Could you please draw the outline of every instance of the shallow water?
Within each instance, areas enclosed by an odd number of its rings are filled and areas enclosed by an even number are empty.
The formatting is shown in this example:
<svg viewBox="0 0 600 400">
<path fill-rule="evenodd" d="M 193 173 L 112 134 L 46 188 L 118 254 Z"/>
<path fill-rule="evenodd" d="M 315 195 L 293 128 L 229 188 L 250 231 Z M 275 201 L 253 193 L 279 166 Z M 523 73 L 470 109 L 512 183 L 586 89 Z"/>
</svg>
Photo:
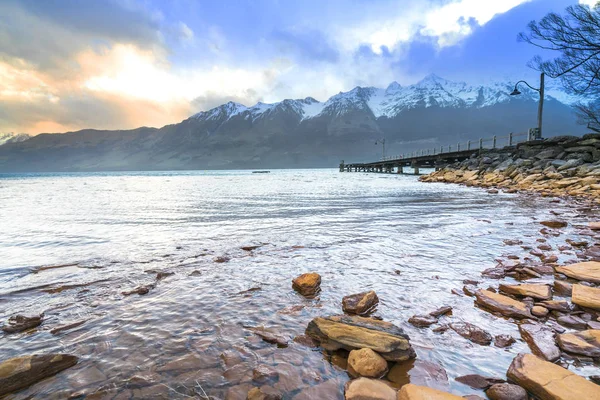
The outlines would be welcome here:
<svg viewBox="0 0 600 400">
<path fill-rule="evenodd" d="M 14 314 L 45 314 L 45 322 L 33 333 L 0 336 L 0 359 L 31 353 L 64 352 L 80 356 L 80 364 L 13 397 L 62 398 L 79 389 L 89 393 L 102 387 L 111 389 L 110 395 L 145 397 L 149 394 L 124 383 L 135 374 L 149 373 L 170 398 L 207 394 L 218 398 L 241 399 L 252 385 L 252 369 L 261 364 L 274 366 L 288 378 L 273 384 L 289 398 L 316 384 L 336 386 L 341 394 L 348 375 L 329 361 L 328 355 L 292 342 L 286 349 L 262 341 L 246 328 L 261 325 L 291 338 L 303 333 L 308 321 L 317 316 L 341 313 L 341 300 L 344 295 L 373 289 L 381 299 L 376 315 L 405 328 L 420 359 L 439 363 L 448 373 L 450 390 L 459 394 L 478 393 L 453 378 L 467 374 L 503 377 L 515 354 L 529 350 L 520 340 L 509 349 L 479 346 L 450 331 L 439 334 L 406 323 L 412 315 L 427 313 L 445 304 L 454 307 L 453 315 L 439 321 L 468 321 L 488 330 L 493 335 L 507 333 L 520 338 L 516 325 L 474 307 L 472 298 L 450 293 L 463 287 L 462 279 L 477 279 L 483 289 L 498 282 L 481 278 L 480 273 L 505 255 L 528 255 L 520 246 L 505 246 L 502 239 L 518 239 L 535 247 L 540 227 L 536 220 L 554 218 L 548 211 L 557 210 L 572 223 L 564 232 L 576 238 L 572 226 L 590 219 L 565 204 L 550 203 L 550 199 L 512 194 L 492 195 L 483 190 L 452 185 L 419 183 L 416 177 L 378 174 L 340 173 L 335 170 L 285 170 L 253 175 L 248 171 L 209 172 L 0 175 L 0 321 Z M 323 279 L 321 296 L 310 301 L 291 290 L 291 278 L 308 271 L 320 272 Z M 121 292 L 154 282 L 157 270 L 176 273 L 158 282 L 148 295 L 123 296 Z M 49 331 L 61 325 L 86 320 L 82 326 L 54 335 Z M 584 376 L 600 373 L 593 365 L 570 366 Z M 167 364 L 175 359 L 197 355 L 192 366 Z M 75 265 L 36 272 L 36 266 Z M 564 236 L 547 240 L 553 247 L 564 242 Z M 558 253 L 561 262 L 576 258 L 573 254 Z M 254 251 L 241 250 L 246 245 L 261 245 Z M 219 257 L 230 258 L 226 263 L 214 262 Z"/>
</svg>

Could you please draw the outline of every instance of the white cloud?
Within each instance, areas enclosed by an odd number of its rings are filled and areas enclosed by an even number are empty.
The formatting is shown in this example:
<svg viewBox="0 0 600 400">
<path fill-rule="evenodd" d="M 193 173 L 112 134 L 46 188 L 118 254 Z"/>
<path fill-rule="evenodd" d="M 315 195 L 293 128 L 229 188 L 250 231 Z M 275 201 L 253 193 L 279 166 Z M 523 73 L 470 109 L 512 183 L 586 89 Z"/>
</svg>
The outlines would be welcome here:
<svg viewBox="0 0 600 400">
<path fill-rule="evenodd" d="M 579 4 L 587 5 L 591 7 L 593 7 L 595 6 L 599 3 L 598 0 L 579 0 Z"/>
</svg>

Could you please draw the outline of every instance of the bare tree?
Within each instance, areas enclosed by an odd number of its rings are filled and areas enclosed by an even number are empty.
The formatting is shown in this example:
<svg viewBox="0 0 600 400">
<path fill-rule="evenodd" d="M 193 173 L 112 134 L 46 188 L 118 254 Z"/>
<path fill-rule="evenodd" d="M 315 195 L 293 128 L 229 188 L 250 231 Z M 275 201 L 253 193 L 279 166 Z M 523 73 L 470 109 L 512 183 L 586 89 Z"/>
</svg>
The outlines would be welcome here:
<svg viewBox="0 0 600 400">
<path fill-rule="evenodd" d="M 588 128 L 600 132 L 600 1 L 593 7 L 582 5 L 576 5 L 567 7 L 565 15 L 551 13 L 547 15 L 538 22 L 533 21 L 528 24 L 529 32 L 520 34 L 519 38 L 540 48 L 559 52 L 560 56 L 550 60 L 544 60 L 538 56 L 532 60 L 532 66 L 554 78 L 560 78 L 563 85 L 568 93 L 580 96 L 585 100 L 580 101 L 575 107 L 581 122 L 588 124 Z"/>
</svg>

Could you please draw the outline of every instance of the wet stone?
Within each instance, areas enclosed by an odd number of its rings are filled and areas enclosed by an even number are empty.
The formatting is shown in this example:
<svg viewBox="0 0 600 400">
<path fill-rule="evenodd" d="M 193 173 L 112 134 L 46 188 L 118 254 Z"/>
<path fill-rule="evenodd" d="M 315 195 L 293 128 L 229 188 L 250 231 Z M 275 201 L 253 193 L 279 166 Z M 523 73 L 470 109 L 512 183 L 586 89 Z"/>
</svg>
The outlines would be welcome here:
<svg viewBox="0 0 600 400">
<path fill-rule="evenodd" d="M 429 315 L 415 315 L 410 318 L 409 318 L 408 322 L 417 327 L 427 327 L 438 322 L 438 320 L 436 317 Z"/>
<path fill-rule="evenodd" d="M 283 398 L 284 397 L 280 394 L 270 393 L 265 393 L 262 388 L 254 387 L 248 391 L 247 398 L 247 400 L 282 400 Z"/>
<path fill-rule="evenodd" d="M 498 312 L 507 317 L 511 317 L 520 319 L 533 317 L 525 304 L 500 294 L 494 293 L 488 290 L 478 290 L 476 293 L 476 303 L 482 307 L 492 311 Z"/>
<path fill-rule="evenodd" d="M 595 358 L 600 356 L 600 330 L 586 330 L 581 332 L 560 334 L 557 339 L 558 344 L 562 350 L 570 353 L 582 355 Z"/>
<path fill-rule="evenodd" d="M 571 296 L 572 294 L 572 284 L 570 284 L 566 282 L 558 280 L 555 280 L 553 285 L 553 289 L 556 294 L 562 296 Z"/>
<path fill-rule="evenodd" d="M 516 340 L 510 335 L 506 334 L 502 334 L 494 337 L 494 345 L 497 347 L 501 348 L 505 348 L 510 346 L 515 343 Z"/>
<path fill-rule="evenodd" d="M 486 377 L 476 374 L 471 374 L 458 377 L 455 380 L 468 386 L 474 389 L 486 389 L 494 384 L 500 383 L 504 383 L 505 381 L 501 379 L 492 378 Z"/>
<path fill-rule="evenodd" d="M 490 400 L 528 400 L 528 395 L 525 389 L 517 385 L 507 383 L 493 384 L 486 392 L 486 394 Z"/>
<path fill-rule="evenodd" d="M 533 308 L 532 306 L 531 312 L 534 316 L 539 317 L 545 317 L 549 312 L 550 311 L 546 308 L 541 306 L 534 306 Z"/>
<path fill-rule="evenodd" d="M 24 331 L 38 326 L 42 324 L 43 320 L 43 315 L 29 317 L 21 315 L 16 315 L 9 318 L 7 322 L 2 328 L 3 331 L 7 333 L 15 333 Z"/>
<path fill-rule="evenodd" d="M 519 330 L 523 339 L 527 342 L 532 352 L 537 355 L 549 361 L 556 361 L 560 356 L 560 350 L 556 344 L 554 331 L 546 326 L 538 323 L 532 323 L 528 322 L 520 325 Z"/>
<path fill-rule="evenodd" d="M 337 400 L 341 400 L 344 398 L 343 393 L 343 389 L 338 381 L 334 379 L 330 379 L 322 383 L 306 388 L 302 390 L 298 394 L 294 396 L 292 400 L 314 400 L 318 399 Z"/>
<path fill-rule="evenodd" d="M 450 306 L 444 306 L 440 308 L 436 310 L 435 310 L 428 315 L 430 315 L 437 318 L 444 315 L 449 314 L 452 312 L 452 307 Z"/>
<path fill-rule="evenodd" d="M 556 271 L 567 276 L 581 281 L 585 281 L 595 283 L 600 283 L 600 262 L 592 261 L 582 262 L 556 268 Z"/>
<path fill-rule="evenodd" d="M 554 310 L 564 312 L 571 312 L 572 308 L 571 303 L 570 305 L 568 301 L 562 300 L 546 300 L 548 301 L 543 301 L 536 304 L 550 310 Z"/>
<path fill-rule="evenodd" d="M 430 387 L 441 390 L 448 390 L 449 386 L 447 373 L 441 365 L 433 362 L 416 359 L 400 363 L 396 363 L 390 370 L 386 377 L 390 381 L 395 384 L 395 386 L 399 388 L 408 383 Z"/>
<path fill-rule="evenodd" d="M 264 341 L 268 343 L 275 344 L 281 348 L 287 347 L 289 342 L 289 338 L 276 332 L 274 332 L 263 327 L 252 327 L 248 329 L 258 336 Z"/>
<path fill-rule="evenodd" d="M 150 290 L 154 288 L 155 286 L 154 284 L 151 284 L 147 285 L 139 286 L 132 290 L 128 291 L 123 291 L 122 294 L 126 296 L 128 296 L 134 294 L 143 295 L 148 294 Z"/>
<path fill-rule="evenodd" d="M 345 387 L 345 400 L 397 400 L 397 392 L 384 382 L 380 380 L 365 378 L 358 378 L 347 383 Z"/>
<path fill-rule="evenodd" d="M 512 285 L 500 284 L 499 286 L 500 290 L 506 293 L 521 296 L 528 296 L 536 299 L 545 300 L 552 298 L 551 288 L 547 285 L 539 284 L 528 284 Z"/>
<path fill-rule="evenodd" d="M 344 297 L 342 301 L 343 311 L 350 314 L 367 315 L 374 312 L 379 302 L 379 299 L 377 295 L 374 291 L 367 291 L 369 292 L 364 292 L 347 296 Z"/>
<path fill-rule="evenodd" d="M 546 221 L 540 221 L 540 224 L 553 229 L 559 229 L 568 226 L 568 223 L 564 221 L 554 220 L 548 220 Z"/>
<path fill-rule="evenodd" d="M 311 348 L 315 348 L 319 346 L 318 342 L 317 342 L 309 336 L 305 335 L 301 335 L 294 337 L 293 341 L 303 346 L 305 346 Z"/>
<path fill-rule="evenodd" d="M 564 315 L 557 318 L 557 322 L 562 325 L 569 328 L 578 329 L 585 329 L 587 326 L 587 322 L 581 318 L 575 315 Z"/>
<path fill-rule="evenodd" d="M 304 296 L 313 296 L 320 291 L 321 277 L 318 273 L 306 273 L 299 276 L 292 281 L 292 288 L 299 293 Z"/>
<path fill-rule="evenodd" d="M 572 294 L 572 302 L 580 306 L 589 308 L 597 310 L 600 310 L 600 288 L 594 288 L 590 287 L 580 284 L 574 284 Z"/>
<path fill-rule="evenodd" d="M 450 328 L 452 329 L 461 336 L 475 343 L 482 345 L 489 345 L 492 341 L 492 337 L 489 333 L 473 324 L 466 322 L 458 322 L 449 324 Z"/>
<path fill-rule="evenodd" d="M 412 384 L 407 384 L 401 388 L 398 394 L 397 400 L 464 400 L 464 398 L 442 391 L 431 388 L 424 386 L 420 386 Z"/>
<path fill-rule="evenodd" d="M 387 372 L 388 368 L 386 360 L 378 354 L 372 350 L 367 348 L 357 350 L 352 350 L 349 355 L 348 360 L 348 371 L 355 376 L 361 376 L 371 378 L 382 378 Z"/>
</svg>

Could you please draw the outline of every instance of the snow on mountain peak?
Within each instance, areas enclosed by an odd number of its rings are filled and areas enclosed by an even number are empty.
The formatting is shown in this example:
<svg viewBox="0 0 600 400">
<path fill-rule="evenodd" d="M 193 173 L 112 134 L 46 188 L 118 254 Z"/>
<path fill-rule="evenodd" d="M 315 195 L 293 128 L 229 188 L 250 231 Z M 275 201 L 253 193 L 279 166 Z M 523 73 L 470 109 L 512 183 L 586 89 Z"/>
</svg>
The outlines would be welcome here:
<svg viewBox="0 0 600 400">
<path fill-rule="evenodd" d="M 394 81 L 388 85 L 385 91 L 387 93 L 393 93 L 402 90 L 402 87 L 398 82 Z"/>
</svg>

